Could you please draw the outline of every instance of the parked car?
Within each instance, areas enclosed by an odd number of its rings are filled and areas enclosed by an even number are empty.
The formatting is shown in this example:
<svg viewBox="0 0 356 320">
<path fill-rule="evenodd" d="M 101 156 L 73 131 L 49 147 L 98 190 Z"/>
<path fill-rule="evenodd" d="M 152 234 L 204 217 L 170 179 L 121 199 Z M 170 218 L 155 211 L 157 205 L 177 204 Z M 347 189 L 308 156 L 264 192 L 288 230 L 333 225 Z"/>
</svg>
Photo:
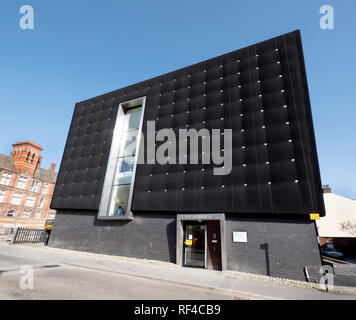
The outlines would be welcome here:
<svg viewBox="0 0 356 320">
<path fill-rule="evenodd" d="M 322 255 L 327 257 L 334 258 L 332 259 L 344 260 L 344 255 L 340 252 L 337 251 L 334 247 L 334 245 L 332 241 L 327 241 L 327 243 L 322 247 L 321 248 Z"/>
</svg>

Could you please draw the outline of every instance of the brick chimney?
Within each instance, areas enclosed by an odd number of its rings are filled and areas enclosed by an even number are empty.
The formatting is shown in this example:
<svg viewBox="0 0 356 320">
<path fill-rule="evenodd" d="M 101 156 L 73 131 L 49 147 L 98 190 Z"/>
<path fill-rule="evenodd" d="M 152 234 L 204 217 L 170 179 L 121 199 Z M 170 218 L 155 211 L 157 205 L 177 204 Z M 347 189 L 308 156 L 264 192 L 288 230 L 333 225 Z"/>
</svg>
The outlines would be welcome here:
<svg viewBox="0 0 356 320">
<path fill-rule="evenodd" d="M 56 164 L 55 163 L 51 163 L 50 168 L 49 170 L 54 173 L 55 171 Z"/>
<path fill-rule="evenodd" d="M 328 185 L 323 185 L 323 193 L 333 193 L 331 191 L 331 187 Z"/>
<path fill-rule="evenodd" d="M 17 142 L 13 144 L 13 148 L 9 157 L 12 158 L 14 165 L 16 169 L 19 173 L 27 171 L 32 175 L 36 169 L 39 162 L 41 158 L 40 154 L 43 149 L 40 145 L 31 141 L 27 140 L 28 141 Z"/>
</svg>

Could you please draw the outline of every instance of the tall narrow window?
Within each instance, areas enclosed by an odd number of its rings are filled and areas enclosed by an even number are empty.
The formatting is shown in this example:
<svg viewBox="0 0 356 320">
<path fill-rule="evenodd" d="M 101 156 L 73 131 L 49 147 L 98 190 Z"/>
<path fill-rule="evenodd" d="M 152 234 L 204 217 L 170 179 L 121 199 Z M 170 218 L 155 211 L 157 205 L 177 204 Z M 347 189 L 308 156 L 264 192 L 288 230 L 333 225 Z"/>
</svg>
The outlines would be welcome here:
<svg viewBox="0 0 356 320">
<path fill-rule="evenodd" d="M 108 163 L 100 205 L 98 218 L 109 219 L 132 219 L 131 208 L 131 201 L 138 153 L 137 151 L 141 134 L 144 107 L 145 103 L 145 98 L 141 98 L 135 100 L 120 104 L 116 121 Z"/>
<path fill-rule="evenodd" d="M 0 202 L 4 202 L 5 198 L 6 192 L 5 190 L 0 190 Z"/>
<path fill-rule="evenodd" d="M 45 194 L 43 195 L 47 194 L 49 185 L 48 184 L 44 184 L 42 191 L 42 194 Z"/>
</svg>

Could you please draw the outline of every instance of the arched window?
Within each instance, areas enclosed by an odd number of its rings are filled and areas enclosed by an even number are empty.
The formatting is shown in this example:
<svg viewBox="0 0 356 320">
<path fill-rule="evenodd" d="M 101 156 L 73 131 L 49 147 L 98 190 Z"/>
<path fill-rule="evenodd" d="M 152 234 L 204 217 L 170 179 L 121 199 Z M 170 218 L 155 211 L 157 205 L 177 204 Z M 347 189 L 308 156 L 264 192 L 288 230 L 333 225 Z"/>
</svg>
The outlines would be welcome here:
<svg viewBox="0 0 356 320">
<path fill-rule="evenodd" d="M 28 161 L 30 156 L 31 152 L 29 151 L 26 158 L 26 161 Z"/>
</svg>

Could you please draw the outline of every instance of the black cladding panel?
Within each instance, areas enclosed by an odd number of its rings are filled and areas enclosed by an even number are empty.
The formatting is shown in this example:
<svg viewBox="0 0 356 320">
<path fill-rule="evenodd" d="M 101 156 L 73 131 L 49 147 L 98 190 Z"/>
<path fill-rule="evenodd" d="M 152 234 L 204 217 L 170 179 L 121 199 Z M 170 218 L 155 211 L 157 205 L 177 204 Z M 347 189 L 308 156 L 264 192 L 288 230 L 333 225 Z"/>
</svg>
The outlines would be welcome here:
<svg viewBox="0 0 356 320">
<path fill-rule="evenodd" d="M 132 212 L 199 212 L 305 214 L 316 212 L 325 214 L 305 69 L 300 33 L 296 31 L 200 63 L 76 104 L 51 206 L 54 209 L 83 209 L 98 210 L 117 111 L 119 103 L 140 97 L 147 96 L 142 132 L 146 132 L 146 121 L 156 121 L 156 129 L 171 128 L 177 133 L 182 128 L 232 129 L 233 140 L 232 170 L 229 175 L 221 176 L 213 175 L 214 164 L 208 165 L 195 164 L 177 165 L 141 164 L 137 166 L 132 206 Z"/>
</svg>

